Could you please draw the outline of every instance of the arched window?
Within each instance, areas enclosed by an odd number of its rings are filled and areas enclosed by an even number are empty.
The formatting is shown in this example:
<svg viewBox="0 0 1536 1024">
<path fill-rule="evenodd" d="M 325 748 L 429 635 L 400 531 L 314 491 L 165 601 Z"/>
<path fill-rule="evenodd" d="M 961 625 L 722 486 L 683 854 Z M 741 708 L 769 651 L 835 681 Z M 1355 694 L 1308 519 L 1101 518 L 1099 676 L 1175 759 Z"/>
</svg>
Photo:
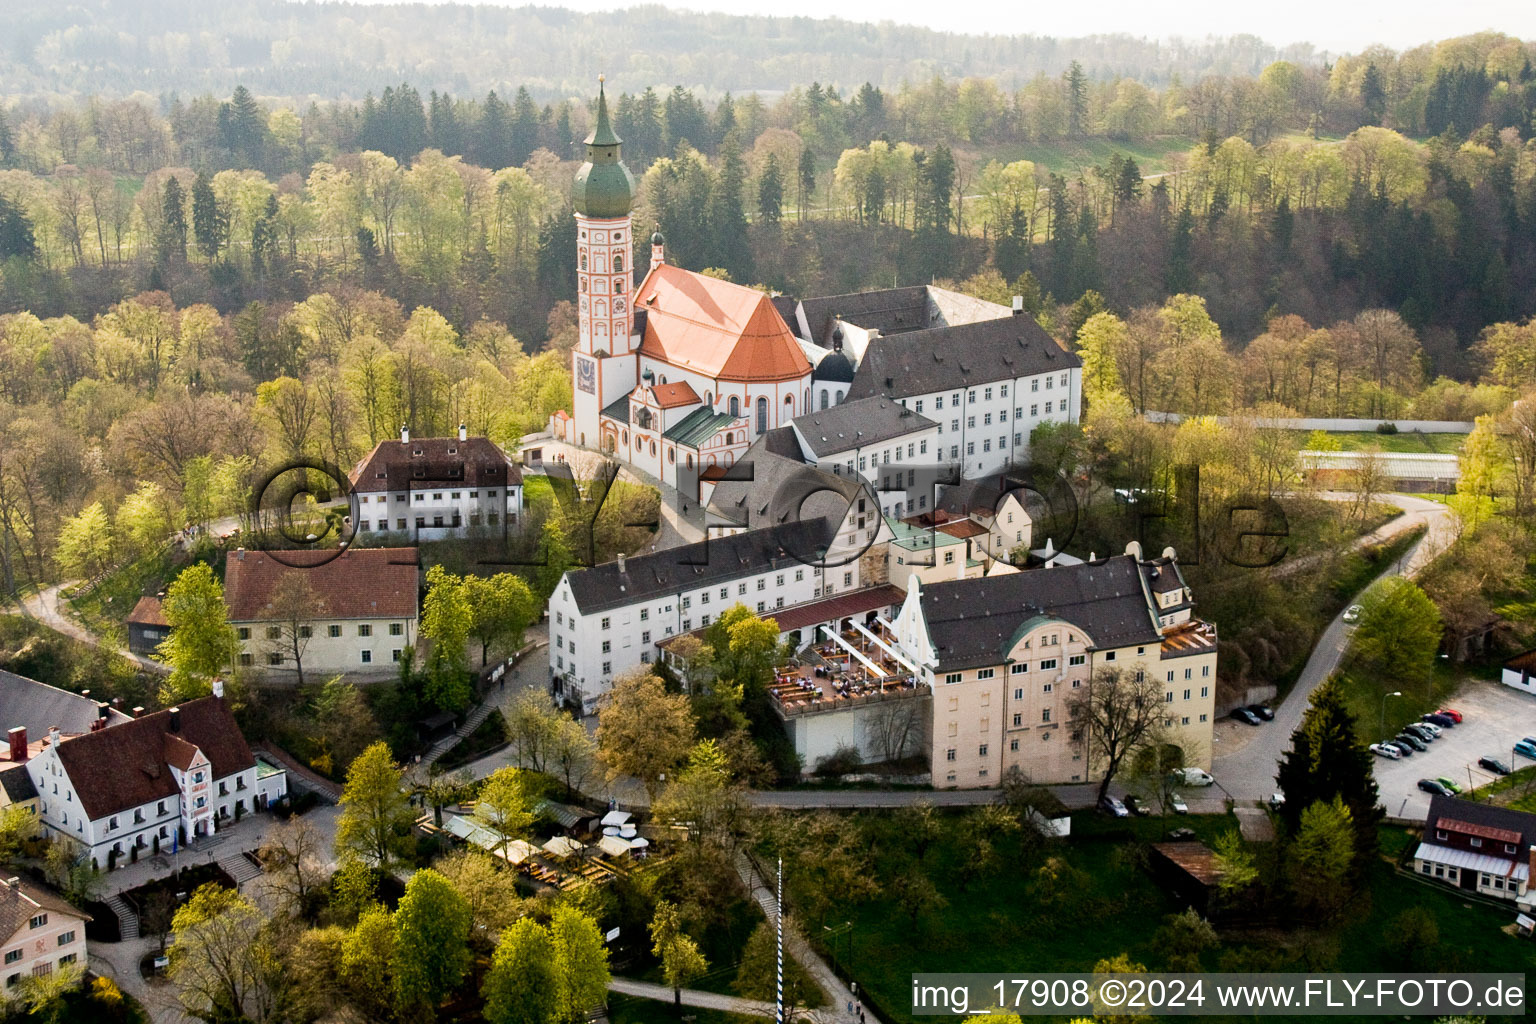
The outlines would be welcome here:
<svg viewBox="0 0 1536 1024">
<path fill-rule="evenodd" d="M 650 454 L 653 458 L 657 453 L 657 447 L 654 440 L 650 442 Z"/>
<path fill-rule="evenodd" d="M 785 420 L 793 418 L 793 396 L 789 395 L 786 395 L 784 400 L 785 410 Z"/>
<path fill-rule="evenodd" d="M 826 410 L 829 406 L 829 394 L 827 389 L 823 388 L 820 392 L 820 410 Z"/>
<path fill-rule="evenodd" d="M 628 439 L 628 435 L 627 430 L 622 432 L 622 443 L 627 445 Z"/>
<path fill-rule="evenodd" d="M 584 252 L 580 254 L 579 263 L 580 270 L 585 271 L 588 269 L 588 265 L 587 254 Z"/>
<path fill-rule="evenodd" d="M 706 391 L 705 401 L 705 405 L 712 408 L 713 406 L 713 396 L 712 391 Z"/>
<path fill-rule="evenodd" d="M 730 432 L 726 432 L 724 438 L 724 444 L 729 447 L 733 442 L 733 434 Z"/>
<path fill-rule="evenodd" d="M 625 282 L 623 278 L 615 279 L 615 293 L 622 294 L 625 290 Z"/>
<path fill-rule="evenodd" d="M 732 395 L 729 400 L 729 415 L 737 418 L 740 414 L 739 397 Z"/>
<path fill-rule="evenodd" d="M 613 258 L 613 273 L 622 273 L 624 269 L 624 261 L 622 255 L 615 255 Z"/>
<path fill-rule="evenodd" d="M 669 464 L 675 464 L 675 448 L 669 447 L 667 452 Z"/>
<path fill-rule="evenodd" d="M 758 433 L 766 432 L 769 428 L 768 417 L 769 413 L 768 398 L 760 396 L 757 401 L 757 429 Z"/>
<path fill-rule="evenodd" d="M 693 468 L 693 456 L 690 454 L 685 454 L 685 460 L 686 468 L 691 469 Z"/>
</svg>

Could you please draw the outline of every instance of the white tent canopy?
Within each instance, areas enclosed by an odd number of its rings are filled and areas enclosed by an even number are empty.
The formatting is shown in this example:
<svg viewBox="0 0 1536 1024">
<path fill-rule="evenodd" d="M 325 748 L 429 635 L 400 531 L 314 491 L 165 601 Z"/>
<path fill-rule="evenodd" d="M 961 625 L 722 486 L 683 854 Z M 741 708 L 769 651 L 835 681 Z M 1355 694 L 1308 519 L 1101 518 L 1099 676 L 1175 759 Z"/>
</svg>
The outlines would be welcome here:
<svg viewBox="0 0 1536 1024">
<path fill-rule="evenodd" d="M 629 812 L 614 810 L 606 813 L 601 820 L 601 825 L 606 826 L 621 826 L 627 823 L 631 820 L 632 816 Z"/>
<path fill-rule="evenodd" d="M 622 857 L 630 854 L 630 844 L 622 839 L 610 836 L 602 836 L 597 844 L 604 853 L 616 857 Z"/>
<path fill-rule="evenodd" d="M 569 857 L 583 848 L 581 844 L 563 836 L 557 836 L 546 842 L 542 848 L 547 853 L 554 857 L 560 858 Z"/>
<path fill-rule="evenodd" d="M 641 849 L 649 846 L 649 840 L 644 837 L 638 837 L 628 841 L 630 845 L 633 849 Z"/>
<path fill-rule="evenodd" d="M 536 852 L 538 848 L 523 840 L 514 840 L 509 844 L 505 854 L 505 860 L 514 865 L 521 864 Z"/>
</svg>

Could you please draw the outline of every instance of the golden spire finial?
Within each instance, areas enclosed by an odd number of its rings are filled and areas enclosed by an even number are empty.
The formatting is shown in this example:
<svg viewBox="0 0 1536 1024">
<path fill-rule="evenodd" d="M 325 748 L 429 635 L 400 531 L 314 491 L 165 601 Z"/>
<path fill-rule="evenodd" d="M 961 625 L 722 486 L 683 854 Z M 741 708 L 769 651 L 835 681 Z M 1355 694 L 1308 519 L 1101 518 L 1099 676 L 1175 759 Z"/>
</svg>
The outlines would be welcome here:
<svg viewBox="0 0 1536 1024">
<path fill-rule="evenodd" d="M 605 74 L 600 73 L 599 78 L 599 82 L 601 83 L 605 82 Z"/>
</svg>

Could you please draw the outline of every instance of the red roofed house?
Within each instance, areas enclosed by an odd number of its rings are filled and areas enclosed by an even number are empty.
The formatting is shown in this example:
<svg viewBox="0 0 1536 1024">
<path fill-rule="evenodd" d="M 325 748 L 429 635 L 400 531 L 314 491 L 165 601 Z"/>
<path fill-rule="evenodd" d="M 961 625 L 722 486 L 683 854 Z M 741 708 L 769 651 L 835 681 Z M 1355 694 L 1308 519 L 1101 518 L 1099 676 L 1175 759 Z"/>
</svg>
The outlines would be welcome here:
<svg viewBox="0 0 1536 1024">
<path fill-rule="evenodd" d="M 215 694 L 104 729 L 66 737 L 55 727 L 38 753 L 27 761 L 27 769 L 39 796 L 42 822 L 48 830 L 82 842 L 95 866 L 111 869 L 126 858 L 134 861 L 172 843 L 215 834 L 219 828 L 286 796 L 286 776 L 280 771 L 258 771 L 258 764 L 223 699 L 222 684 L 215 683 Z"/>
<path fill-rule="evenodd" d="M 586 141 L 587 160 L 577 173 L 572 195 L 576 219 L 579 340 L 572 360 L 576 386 L 568 441 L 610 453 L 694 497 L 700 472 L 733 463 L 755 439 L 808 409 L 813 365 L 767 293 L 666 264 L 661 235 L 653 235 L 651 270 L 636 288 L 629 263 L 634 247 L 631 218 L 635 182 L 620 157 L 621 141 L 611 128 L 604 94 L 600 91 L 595 128 Z"/>
<path fill-rule="evenodd" d="M 0 989 L 0 1005 L 15 994 L 25 976 L 45 977 L 77 965 L 83 971 L 88 960 L 85 926 L 91 918 L 49 890 L 13 876 L 0 881 L 0 953 L 3 957 L 3 985 Z"/>
<path fill-rule="evenodd" d="M 354 467 L 349 477 L 352 492 L 357 496 L 356 520 L 359 534 L 390 533 L 418 539 L 440 539 L 476 532 L 496 534 L 515 525 L 523 508 L 521 469 L 501 448 L 486 437 L 470 437 L 462 424 L 456 438 L 412 439 L 408 428 L 402 428 L 400 439 L 382 441 Z"/>
<path fill-rule="evenodd" d="M 1536 815 L 1448 796 L 1433 796 L 1427 813 L 1419 844 L 1414 853 L 1412 865 L 1417 873 L 1457 888 L 1515 902 L 1522 911 L 1530 912 L 1533 899 L 1530 889 L 1536 858 Z"/>
<path fill-rule="evenodd" d="M 417 548 L 351 548 L 343 552 L 309 549 L 274 552 L 240 549 L 226 555 L 225 598 L 240 645 L 239 664 L 269 671 L 295 671 L 293 621 L 279 606 L 279 582 L 285 577 L 300 575 L 316 598 L 312 616 L 298 625 L 298 646 L 304 672 L 371 674 L 394 672 L 405 648 L 415 645 L 419 604 L 420 576 Z"/>
</svg>

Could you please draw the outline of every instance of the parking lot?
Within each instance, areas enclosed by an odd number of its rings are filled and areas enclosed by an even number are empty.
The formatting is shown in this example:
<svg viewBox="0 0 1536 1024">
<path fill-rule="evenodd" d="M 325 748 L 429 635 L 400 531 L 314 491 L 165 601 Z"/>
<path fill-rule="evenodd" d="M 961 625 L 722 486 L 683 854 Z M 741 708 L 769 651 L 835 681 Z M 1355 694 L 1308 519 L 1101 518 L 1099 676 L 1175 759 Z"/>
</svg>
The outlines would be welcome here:
<svg viewBox="0 0 1536 1024">
<path fill-rule="evenodd" d="M 1469 681 L 1460 693 L 1445 703 L 1463 713 L 1464 723 L 1442 731 L 1442 738 L 1428 745 L 1429 749 L 1395 761 L 1375 756 L 1375 773 L 1383 806 L 1391 817 L 1421 818 L 1428 810 L 1430 795 L 1417 789 L 1419 779 L 1447 777 L 1466 789 L 1491 783 L 1495 776 L 1476 765 L 1479 757 L 1490 754 L 1516 769 L 1533 765 L 1530 760 L 1513 755 L 1512 745 L 1525 736 L 1536 735 L 1536 699 L 1495 682 Z M 1361 722 L 1370 743 L 1378 740 L 1375 723 Z M 1405 696 L 1394 700 L 1414 700 L 1405 690 Z"/>
</svg>

